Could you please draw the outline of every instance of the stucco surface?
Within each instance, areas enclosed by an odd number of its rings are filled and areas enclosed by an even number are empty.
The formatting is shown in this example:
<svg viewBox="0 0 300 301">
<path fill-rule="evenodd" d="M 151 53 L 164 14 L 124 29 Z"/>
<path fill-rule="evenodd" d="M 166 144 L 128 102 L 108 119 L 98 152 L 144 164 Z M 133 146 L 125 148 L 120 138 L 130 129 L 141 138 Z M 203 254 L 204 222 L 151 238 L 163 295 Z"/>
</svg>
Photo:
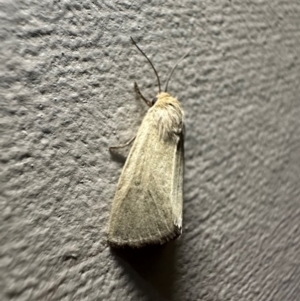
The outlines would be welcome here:
<svg viewBox="0 0 300 301">
<path fill-rule="evenodd" d="M 300 82 L 300 2 L 296 0 L 282 1 L 253 0 L 245 1 L 177 1 L 0 1 L 0 82 L 1 142 L 0 261 L 0 300 L 160 300 L 263 301 L 300 300 Z M 191 53 L 180 65 L 169 86 L 169 91 L 181 101 L 186 115 L 184 200 L 184 231 L 180 239 L 164 246 L 137 250 L 113 251 L 107 245 L 105 236 L 111 203 L 124 160 L 109 153 L 108 146 L 125 142 L 133 137 L 147 108 L 135 95 L 132 81 L 137 80 L 146 97 L 153 98 L 157 91 L 155 77 L 150 67 L 130 42 L 130 36 L 134 37 L 152 60 L 164 82 L 175 61 L 191 47 Z"/>
</svg>

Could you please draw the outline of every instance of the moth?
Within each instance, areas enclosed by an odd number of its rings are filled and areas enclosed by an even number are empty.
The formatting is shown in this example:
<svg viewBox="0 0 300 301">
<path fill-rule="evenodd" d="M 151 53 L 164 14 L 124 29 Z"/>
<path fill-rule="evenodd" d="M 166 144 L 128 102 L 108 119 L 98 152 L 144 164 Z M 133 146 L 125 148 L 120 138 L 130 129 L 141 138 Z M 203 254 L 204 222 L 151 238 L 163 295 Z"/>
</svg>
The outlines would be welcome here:
<svg viewBox="0 0 300 301">
<path fill-rule="evenodd" d="M 158 81 L 159 93 L 152 101 L 148 101 L 142 94 L 135 82 L 135 90 L 150 108 L 146 114 L 137 133 L 121 174 L 118 183 L 110 214 L 108 237 L 108 243 L 115 247 L 141 247 L 154 244 L 162 244 L 181 235 L 182 231 L 183 181 L 184 161 L 184 113 L 178 100 L 167 93 L 168 83 L 177 65 L 188 53 L 179 60 L 172 70 L 168 78 L 164 92 L 161 92 L 161 86 L 159 77 L 151 61 L 131 37 L 132 42 L 148 61 L 154 71 Z M 126 145 L 132 142 L 130 140 Z M 114 149 L 119 147 L 110 147 Z"/>
</svg>

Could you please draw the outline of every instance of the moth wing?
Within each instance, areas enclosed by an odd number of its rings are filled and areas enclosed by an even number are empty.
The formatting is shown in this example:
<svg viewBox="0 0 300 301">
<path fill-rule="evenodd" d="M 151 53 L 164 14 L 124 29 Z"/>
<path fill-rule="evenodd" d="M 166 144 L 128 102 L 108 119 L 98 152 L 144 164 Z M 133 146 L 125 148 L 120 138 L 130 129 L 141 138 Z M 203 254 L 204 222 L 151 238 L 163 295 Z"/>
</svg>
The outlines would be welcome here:
<svg viewBox="0 0 300 301">
<path fill-rule="evenodd" d="M 166 140 L 160 138 L 156 123 L 150 111 L 148 111 L 137 134 L 136 138 L 128 156 L 119 180 L 117 190 L 113 201 L 110 221 L 109 226 L 109 241 L 112 245 L 119 246 L 129 246 L 138 247 L 149 244 L 163 243 L 181 234 L 182 218 L 182 207 L 183 197 L 182 193 L 183 169 L 183 133 L 181 132 L 172 139 Z"/>
</svg>

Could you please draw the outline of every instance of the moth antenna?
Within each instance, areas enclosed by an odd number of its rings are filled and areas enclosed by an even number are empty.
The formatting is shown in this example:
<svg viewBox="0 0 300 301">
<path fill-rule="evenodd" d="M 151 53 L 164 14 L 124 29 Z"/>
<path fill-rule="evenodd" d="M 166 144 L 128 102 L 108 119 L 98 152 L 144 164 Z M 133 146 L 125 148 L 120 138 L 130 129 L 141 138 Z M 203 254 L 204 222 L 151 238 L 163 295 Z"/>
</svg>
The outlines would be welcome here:
<svg viewBox="0 0 300 301">
<path fill-rule="evenodd" d="M 165 90 L 166 93 L 167 91 L 169 82 L 176 68 L 183 59 L 189 54 L 192 49 L 189 49 L 186 54 L 183 55 L 177 62 L 174 66 L 170 73 L 166 83 Z"/>
<path fill-rule="evenodd" d="M 146 58 L 150 64 L 155 73 L 157 79 L 159 90 L 159 94 L 161 91 L 161 85 L 159 77 L 157 72 L 154 66 L 150 60 L 147 56 L 140 48 L 137 44 L 132 37 L 130 37 L 132 42 L 143 55 Z"/>
</svg>

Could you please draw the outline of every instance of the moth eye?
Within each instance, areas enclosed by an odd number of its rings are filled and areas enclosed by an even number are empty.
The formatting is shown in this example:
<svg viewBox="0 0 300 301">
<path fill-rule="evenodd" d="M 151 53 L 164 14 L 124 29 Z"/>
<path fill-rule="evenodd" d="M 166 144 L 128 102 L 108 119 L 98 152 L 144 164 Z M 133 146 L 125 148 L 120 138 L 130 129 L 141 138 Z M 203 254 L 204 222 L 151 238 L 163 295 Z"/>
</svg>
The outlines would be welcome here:
<svg viewBox="0 0 300 301">
<path fill-rule="evenodd" d="M 157 100 L 157 97 L 153 98 L 151 102 L 153 106 L 156 102 Z"/>
</svg>

